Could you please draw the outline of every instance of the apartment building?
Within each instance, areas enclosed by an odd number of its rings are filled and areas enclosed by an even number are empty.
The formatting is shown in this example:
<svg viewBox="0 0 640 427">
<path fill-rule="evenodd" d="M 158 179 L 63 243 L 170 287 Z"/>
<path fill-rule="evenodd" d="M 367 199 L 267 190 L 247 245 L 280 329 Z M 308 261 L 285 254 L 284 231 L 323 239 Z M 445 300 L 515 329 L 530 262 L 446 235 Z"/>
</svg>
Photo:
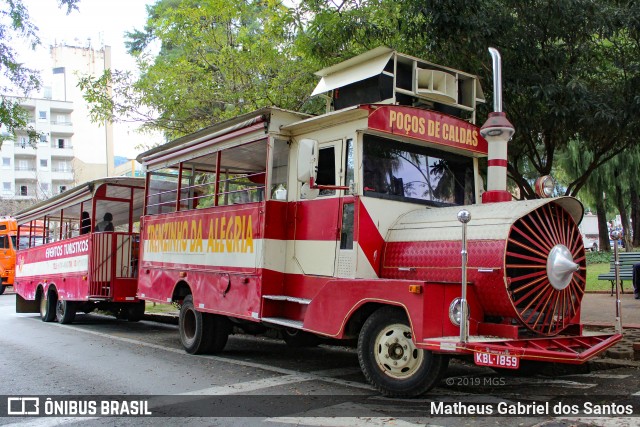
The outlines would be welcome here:
<svg viewBox="0 0 640 427">
<path fill-rule="evenodd" d="M 76 182 L 73 167 L 74 151 L 73 147 L 74 129 L 72 120 L 73 103 L 68 101 L 59 101 L 45 98 L 20 100 L 21 106 L 26 109 L 29 115 L 28 126 L 34 128 L 40 135 L 40 139 L 31 145 L 25 129 L 18 131 L 14 140 L 5 140 L 0 150 L 0 168 L 1 194 L 3 199 L 27 200 L 32 199 L 42 200 L 74 186 Z"/>
<path fill-rule="evenodd" d="M 26 130 L 17 131 L 14 139 L 5 141 L 0 150 L 0 198 L 4 200 L 41 200 L 61 192 L 83 182 L 111 175 L 113 171 L 113 131 L 111 123 L 97 124 L 90 121 L 89 108 L 77 84 L 81 75 L 90 74 L 97 77 L 111 66 L 110 47 L 106 46 L 99 48 L 71 46 L 63 44 L 51 47 L 51 69 L 42 75 L 45 85 L 38 97 L 18 100 L 20 104 L 29 114 L 28 127 L 33 127 L 40 136 L 36 144 L 30 144 Z"/>
</svg>

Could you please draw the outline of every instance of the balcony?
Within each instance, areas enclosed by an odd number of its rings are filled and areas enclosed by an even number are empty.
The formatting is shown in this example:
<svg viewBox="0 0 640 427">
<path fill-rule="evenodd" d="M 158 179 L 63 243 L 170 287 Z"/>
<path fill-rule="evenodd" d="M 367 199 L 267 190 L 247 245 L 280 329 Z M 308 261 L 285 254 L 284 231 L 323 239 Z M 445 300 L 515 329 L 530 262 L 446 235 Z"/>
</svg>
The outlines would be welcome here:
<svg viewBox="0 0 640 427">
<path fill-rule="evenodd" d="M 35 166 L 31 166 L 21 167 L 19 166 L 15 168 L 14 175 L 14 179 L 18 180 L 36 181 L 36 170 Z"/>
<path fill-rule="evenodd" d="M 60 147 L 57 145 L 53 145 L 51 149 L 51 157 L 64 158 L 73 158 L 74 156 L 73 147 L 70 145 L 65 145 L 67 146 Z"/>
<path fill-rule="evenodd" d="M 20 191 L 16 191 L 15 194 L 15 199 L 18 200 L 26 200 L 35 199 L 36 195 L 31 192 L 35 191 L 33 189 L 29 189 L 29 190 L 25 195 L 24 193 Z"/>
<path fill-rule="evenodd" d="M 63 113 L 69 113 L 73 112 L 73 102 L 69 101 L 51 100 L 50 103 L 50 109 L 52 113 L 58 112 Z"/>
<path fill-rule="evenodd" d="M 50 130 L 52 137 L 52 139 L 57 136 L 71 136 L 74 134 L 72 122 L 68 121 L 58 121 L 52 120 Z"/>
<path fill-rule="evenodd" d="M 30 143 L 22 142 L 15 142 L 14 145 L 14 154 L 17 156 L 26 156 L 31 157 L 31 156 L 35 157 L 36 155 L 36 148 L 29 144 Z"/>
<path fill-rule="evenodd" d="M 51 180 L 54 181 L 63 181 L 67 182 L 75 180 L 74 179 L 74 175 L 73 170 L 69 169 L 63 169 L 53 168 L 51 172 Z"/>
</svg>

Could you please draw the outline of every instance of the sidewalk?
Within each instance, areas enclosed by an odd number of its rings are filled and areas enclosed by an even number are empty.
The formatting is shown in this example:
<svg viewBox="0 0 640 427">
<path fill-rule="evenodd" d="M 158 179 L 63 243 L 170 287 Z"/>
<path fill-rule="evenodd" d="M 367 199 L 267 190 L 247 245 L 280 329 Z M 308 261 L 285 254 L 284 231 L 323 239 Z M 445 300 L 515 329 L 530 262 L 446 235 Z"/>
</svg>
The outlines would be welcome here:
<svg viewBox="0 0 640 427">
<path fill-rule="evenodd" d="M 623 339 L 617 344 L 606 352 L 599 360 L 614 359 L 618 361 L 640 366 L 640 361 L 634 361 L 634 343 L 639 349 L 636 353 L 640 357 L 640 300 L 634 299 L 633 291 L 620 295 L 621 307 L 621 316 L 623 328 Z M 609 292 L 604 293 L 586 293 L 582 299 L 581 312 L 581 320 L 586 329 L 596 329 L 605 332 L 613 332 L 616 318 L 616 300 L 615 293 L 612 297 Z"/>
<path fill-rule="evenodd" d="M 616 315 L 616 301 L 615 294 L 611 297 L 609 291 L 605 293 L 586 293 L 582 300 L 581 320 L 585 325 L 602 326 L 614 326 Z M 620 294 L 623 327 L 630 328 L 640 329 L 640 300 L 635 300 L 632 290 L 628 291 L 624 294 Z"/>
</svg>

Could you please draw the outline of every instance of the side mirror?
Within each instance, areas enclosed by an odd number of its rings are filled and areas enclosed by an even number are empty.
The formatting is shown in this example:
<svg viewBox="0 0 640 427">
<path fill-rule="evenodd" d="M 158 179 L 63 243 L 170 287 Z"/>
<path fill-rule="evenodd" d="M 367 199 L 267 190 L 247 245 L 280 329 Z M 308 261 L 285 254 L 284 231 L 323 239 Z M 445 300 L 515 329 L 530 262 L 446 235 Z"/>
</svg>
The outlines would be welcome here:
<svg viewBox="0 0 640 427">
<path fill-rule="evenodd" d="M 298 181 L 304 183 L 309 183 L 312 178 L 315 181 L 317 173 L 318 159 L 318 143 L 316 140 L 306 139 L 301 139 L 298 144 L 297 167 Z"/>
</svg>

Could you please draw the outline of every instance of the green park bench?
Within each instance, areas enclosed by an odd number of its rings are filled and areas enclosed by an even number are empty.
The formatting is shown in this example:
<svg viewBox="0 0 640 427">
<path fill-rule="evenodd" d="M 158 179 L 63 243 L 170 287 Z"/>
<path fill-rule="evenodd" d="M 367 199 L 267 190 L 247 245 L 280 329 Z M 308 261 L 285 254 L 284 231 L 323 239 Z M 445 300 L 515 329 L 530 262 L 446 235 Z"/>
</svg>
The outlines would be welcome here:
<svg viewBox="0 0 640 427">
<path fill-rule="evenodd" d="M 640 262 L 640 252 L 620 252 L 619 255 L 620 280 L 622 293 L 624 293 L 623 282 L 625 280 L 632 281 L 632 271 L 633 265 Z M 610 264 L 610 272 L 598 275 L 598 280 L 609 280 L 611 283 L 611 295 L 613 295 L 615 284 L 615 267 L 612 253 Z"/>
</svg>

